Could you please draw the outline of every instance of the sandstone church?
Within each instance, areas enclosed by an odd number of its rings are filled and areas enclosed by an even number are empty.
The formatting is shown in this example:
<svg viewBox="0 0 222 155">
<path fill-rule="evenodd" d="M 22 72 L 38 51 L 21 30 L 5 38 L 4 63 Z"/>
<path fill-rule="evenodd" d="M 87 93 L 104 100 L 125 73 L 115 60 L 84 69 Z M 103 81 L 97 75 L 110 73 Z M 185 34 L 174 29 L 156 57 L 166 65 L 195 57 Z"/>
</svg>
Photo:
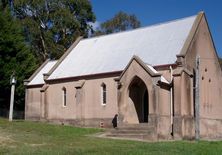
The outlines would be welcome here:
<svg viewBox="0 0 222 155">
<path fill-rule="evenodd" d="M 75 42 L 58 61 L 47 60 L 29 79 L 25 81 L 26 90 L 25 117 L 26 120 L 42 120 L 63 123 L 73 124 L 78 126 L 101 127 L 111 127 L 112 118 L 118 113 L 119 125 L 136 124 L 140 124 L 153 127 L 152 134 L 156 139 L 193 139 L 196 135 L 202 138 L 222 138 L 222 74 L 215 48 L 205 14 L 201 12 L 197 15 L 124 32 L 84 39 L 79 37 Z"/>
</svg>

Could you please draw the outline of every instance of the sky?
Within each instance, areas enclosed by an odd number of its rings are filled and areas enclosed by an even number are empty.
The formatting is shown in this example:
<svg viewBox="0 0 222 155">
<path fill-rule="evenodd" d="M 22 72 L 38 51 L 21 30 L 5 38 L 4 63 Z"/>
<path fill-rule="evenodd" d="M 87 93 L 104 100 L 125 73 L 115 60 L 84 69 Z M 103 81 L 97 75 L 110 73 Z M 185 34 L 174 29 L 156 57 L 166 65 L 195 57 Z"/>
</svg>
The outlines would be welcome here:
<svg viewBox="0 0 222 155">
<path fill-rule="evenodd" d="M 141 23 L 142 27 L 177 19 L 194 15 L 198 14 L 199 11 L 204 11 L 210 28 L 218 55 L 222 58 L 222 0 L 90 0 L 93 8 L 93 10 L 96 16 L 96 25 L 107 20 L 111 19 L 114 15 L 120 11 L 125 12 L 129 14 L 135 14 Z"/>
</svg>

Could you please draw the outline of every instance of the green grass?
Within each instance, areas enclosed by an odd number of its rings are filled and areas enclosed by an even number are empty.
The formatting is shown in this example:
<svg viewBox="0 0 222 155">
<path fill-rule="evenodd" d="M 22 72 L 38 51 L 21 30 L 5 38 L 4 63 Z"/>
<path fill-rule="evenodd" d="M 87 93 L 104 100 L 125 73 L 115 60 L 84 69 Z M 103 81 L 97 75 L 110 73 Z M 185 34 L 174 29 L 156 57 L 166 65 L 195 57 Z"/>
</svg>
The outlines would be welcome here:
<svg viewBox="0 0 222 155">
<path fill-rule="evenodd" d="M 147 154 L 159 154 L 168 155 L 181 154 L 179 155 L 206 154 L 222 154 L 222 141 L 216 142 L 201 141 L 200 142 L 190 141 L 159 142 L 152 143 L 144 142 L 140 142 L 121 140 L 115 140 L 92 137 L 87 135 L 93 134 L 101 131 L 100 129 L 84 128 L 76 128 L 69 126 L 53 125 L 44 123 L 21 121 L 8 122 L 8 121 L 4 119 L 0 119 L 0 154 L 20 154 L 24 155 L 27 154 L 50 154 L 54 155 L 65 154 L 63 155 L 72 154 L 84 154 L 96 154 L 103 155 L 110 154 L 115 155 L 122 154 L 120 155 Z"/>
</svg>

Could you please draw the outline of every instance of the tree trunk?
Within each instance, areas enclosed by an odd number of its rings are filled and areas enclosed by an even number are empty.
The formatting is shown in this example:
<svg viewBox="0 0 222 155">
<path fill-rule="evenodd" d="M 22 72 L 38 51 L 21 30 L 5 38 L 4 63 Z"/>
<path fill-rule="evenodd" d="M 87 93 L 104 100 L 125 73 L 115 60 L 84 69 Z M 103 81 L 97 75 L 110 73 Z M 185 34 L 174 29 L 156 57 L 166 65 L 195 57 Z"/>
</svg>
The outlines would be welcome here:
<svg viewBox="0 0 222 155">
<path fill-rule="evenodd" d="M 40 36 L 42 48 L 43 52 L 42 50 L 42 54 L 44 61 L 45 61 L 48 55 L 46 49 L 45 43 L 42 30 L 41 31 L 41 26 L 39 26 L 40 34 Z"/>
</svg>

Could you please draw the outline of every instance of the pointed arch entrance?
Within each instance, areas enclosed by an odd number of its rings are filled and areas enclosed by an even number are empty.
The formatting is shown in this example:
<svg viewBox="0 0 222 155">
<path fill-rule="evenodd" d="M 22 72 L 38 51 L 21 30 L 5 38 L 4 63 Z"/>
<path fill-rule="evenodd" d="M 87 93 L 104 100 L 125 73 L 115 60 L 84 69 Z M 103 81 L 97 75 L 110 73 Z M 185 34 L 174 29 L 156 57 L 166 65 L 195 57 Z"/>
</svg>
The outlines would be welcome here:
<svg viewBox="0 0 222 155">
<path fill-rule="evenodd" d="M 129 97 L 133 103 L 134 104 L 137 115 L 140 124 L 141 123 L 146 123 L 148 122 L 149 108 L 149 97 L 147 88 L 144 82 L 137 76 L 135 76 L 132 81 L 128 88 L 129 92 Z"/>
</svg>

